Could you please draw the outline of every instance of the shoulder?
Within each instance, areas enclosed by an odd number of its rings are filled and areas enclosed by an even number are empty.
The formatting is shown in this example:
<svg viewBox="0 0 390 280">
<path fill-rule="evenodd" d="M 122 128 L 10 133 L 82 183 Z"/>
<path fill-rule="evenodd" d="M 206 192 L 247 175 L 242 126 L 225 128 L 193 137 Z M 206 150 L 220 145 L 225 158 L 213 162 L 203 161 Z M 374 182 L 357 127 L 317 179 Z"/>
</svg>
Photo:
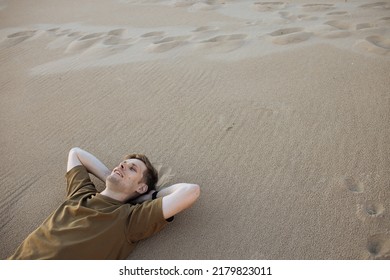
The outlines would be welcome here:
<svg viewBox="0 0 390 280">
<path fill-rule="evenodd" d="M 136 242 L 146 238 L 156 233 L 162 229 L 168 222 L 164 217 L 162 210 L 162 198 L 160 198 L 150 201 L 146 201 L 140 204 L 132 205 L 131 207 L 131 211 L 127 226 L 128 238 L 129 242 Z"/>
<path fill-rule="evenodd" d="M 65 176 L 67 181 L 67 196 L 69 197 L 73 195 L 81 190 L 84 190 L 88 192 L 96 192 L 96 189 L 93 183 L 90 178 L 89 174 L 86 168 L 82 165 L 77 165 L 68 171 Z"/>
<path fill-rule="evenodd" d="M 135 215 L 147 217 L 149 218 L 157 216 L 163 216 L 162 211 L 162 200 L 160 197 L 159 199 L 151 200 L 146 201 L 141 203 L 130 205 L 130 209 L 131 215 Z"/>
</svg>

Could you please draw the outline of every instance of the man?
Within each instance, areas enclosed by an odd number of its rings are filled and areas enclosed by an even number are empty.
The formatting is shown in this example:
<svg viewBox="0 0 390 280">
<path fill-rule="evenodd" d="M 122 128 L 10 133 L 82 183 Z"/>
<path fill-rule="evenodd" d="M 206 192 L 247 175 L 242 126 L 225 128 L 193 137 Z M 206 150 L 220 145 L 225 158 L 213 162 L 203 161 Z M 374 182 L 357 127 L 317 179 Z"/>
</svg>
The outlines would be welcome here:
<svg viewBox="0 0 390 280">
<path fill-rule="evenodd" d="M 199 198 L 200 190 L 199 185 L 182 183 L 173 185 L 157 192 L 154 189 L 159 175 L 146 156 L 137 154 L 130 155 L 111 171 L 99 160 L 94 156 L 86 151 L 79 148 L 74 148 L 69 151 L 66 176 L 67 182 L 67 199 L 33 232 L 28 236 L 9 259 L 126 259 L 138 242 L 161 230 L 173 216 L 191 206 Z M 88 172 L 105 182 L 105 189 L 99 194 L 91 181 Z"/>
</svg>

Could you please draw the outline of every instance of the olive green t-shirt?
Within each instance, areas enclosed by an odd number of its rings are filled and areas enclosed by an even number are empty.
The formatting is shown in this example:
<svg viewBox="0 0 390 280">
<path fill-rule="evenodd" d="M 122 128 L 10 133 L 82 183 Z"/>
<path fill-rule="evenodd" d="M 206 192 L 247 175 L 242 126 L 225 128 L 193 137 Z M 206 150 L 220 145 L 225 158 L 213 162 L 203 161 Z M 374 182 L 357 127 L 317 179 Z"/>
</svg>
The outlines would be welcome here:
<svg viewBox="0 0 390 280">
<path fill-rule="evenodd" d="M 84 166 L 76 166 L 66 174 L 67 184 L 67 199 L 33 232 L 28 236 L 9 259 L 126 259 L 138 242 L 161 230 L 167 223 L 163 216 L 162 209 L 162 198 L 134 205 L 120 202 L 98 193 Z"/>
</svg>

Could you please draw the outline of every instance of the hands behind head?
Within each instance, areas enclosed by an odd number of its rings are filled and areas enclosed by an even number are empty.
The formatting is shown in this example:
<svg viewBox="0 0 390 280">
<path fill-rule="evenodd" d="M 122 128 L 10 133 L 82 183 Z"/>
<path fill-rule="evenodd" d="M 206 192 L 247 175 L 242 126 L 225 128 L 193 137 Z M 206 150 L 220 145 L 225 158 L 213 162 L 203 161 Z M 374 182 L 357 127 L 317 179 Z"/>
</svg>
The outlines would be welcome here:
<svg viewBox="0 0 390 280">
<path fill-rule="evenodd" d="M 147 192 L 149 193 L 143 194 L 134 199 L 130 201 L 129 202 L 133 204 L 137 204 L 142 203 L 149 200 L 152 200 L 152 196 L 155 191 L 156 193 L 156 190 L 150 190 L 152 191 Z"/>
</svg>

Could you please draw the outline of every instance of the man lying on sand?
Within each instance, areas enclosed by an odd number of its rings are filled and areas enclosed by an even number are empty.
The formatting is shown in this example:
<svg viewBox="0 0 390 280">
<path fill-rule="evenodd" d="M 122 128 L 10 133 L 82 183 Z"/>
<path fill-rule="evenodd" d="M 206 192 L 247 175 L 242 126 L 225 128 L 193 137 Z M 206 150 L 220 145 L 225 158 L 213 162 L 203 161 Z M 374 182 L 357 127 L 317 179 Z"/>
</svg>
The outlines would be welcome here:
<svg viewBox="0 0 390 280">
<path fill-rule="evenodd" d="M 67 198 L 37 229 L 28 236 L 9 259 L 126 259 L 138 242 L 158 232 L 178 213 L 191 206 L 199 198 L 200 190 L 198 185 L 185 183 L 173 185 L 157 192 L 155 188 L 158 178 L 158 173 L 146 156 L 138 154 L 129 155 L 116 167 L 111 171 L 99 160 L 91 154 L 79 148 L 74 148 L 69 151 L 66 176 L 67 182 Z M 88 172 L 105 182 L 105 189 L 99 194 L 91 181 Z"/>
</svg>

